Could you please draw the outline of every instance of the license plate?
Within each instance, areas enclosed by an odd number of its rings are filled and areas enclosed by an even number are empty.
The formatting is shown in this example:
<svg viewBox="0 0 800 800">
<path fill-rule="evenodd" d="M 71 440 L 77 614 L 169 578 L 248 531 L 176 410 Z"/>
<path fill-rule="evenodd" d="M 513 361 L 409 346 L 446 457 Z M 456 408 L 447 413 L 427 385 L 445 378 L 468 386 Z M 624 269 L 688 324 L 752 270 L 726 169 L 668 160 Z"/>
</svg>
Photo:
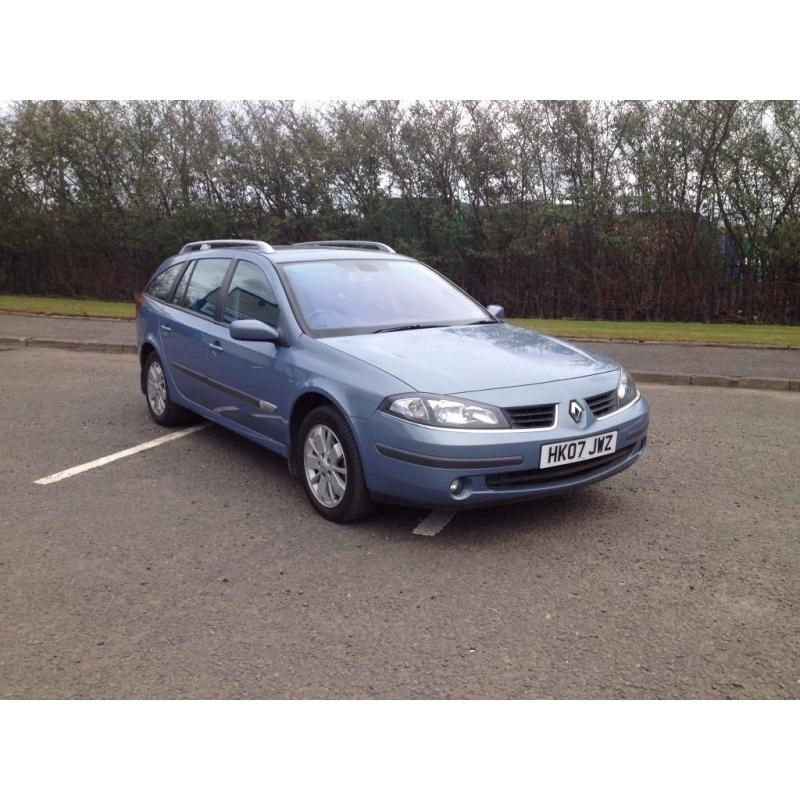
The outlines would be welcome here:
<svg viewBox="0 0 800 800">
<path fill-rule="evenodd" d="M 587 438 L 543 445 L 541 449 L 540 462 L 541 469 L 584 461 L 610 454 L 616 451 L 617 430 Z"/>
</svg>

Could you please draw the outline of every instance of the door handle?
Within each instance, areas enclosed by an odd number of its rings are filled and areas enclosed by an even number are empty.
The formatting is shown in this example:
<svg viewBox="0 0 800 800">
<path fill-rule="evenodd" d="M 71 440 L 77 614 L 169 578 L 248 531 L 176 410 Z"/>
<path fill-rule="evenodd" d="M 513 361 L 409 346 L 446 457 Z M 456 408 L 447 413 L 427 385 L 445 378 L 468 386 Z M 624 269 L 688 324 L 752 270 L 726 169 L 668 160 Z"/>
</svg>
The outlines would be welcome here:
<svg viewBox="0 0 800 800">
<path fill-rule="evenodd" d="M 169 326 L 162 324 L 161 326 L 162 332 L 167 333 L 171 333 L 173 329 Z"/>
<path fill-rule="evenodd" d="M 223 348 L 218 341 L 217 342 L 209 343 L 208 347 L 212 350 L 212 354 L 216 355 L 223 352 Z"/>
</svg>

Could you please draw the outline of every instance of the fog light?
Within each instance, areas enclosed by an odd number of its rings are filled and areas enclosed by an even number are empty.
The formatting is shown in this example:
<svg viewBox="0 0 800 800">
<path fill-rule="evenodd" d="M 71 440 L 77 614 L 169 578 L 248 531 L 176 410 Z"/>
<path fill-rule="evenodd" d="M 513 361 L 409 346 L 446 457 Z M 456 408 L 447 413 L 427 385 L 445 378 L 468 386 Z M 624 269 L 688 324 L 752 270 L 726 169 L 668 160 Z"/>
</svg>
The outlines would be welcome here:
<svg viewBox="0 0 800 800">
<path fill-rule="evenodd" d="M 453 495 L 457 495 L 462 489 L 463 483 L 461 479 L 456 479 L 451 482 L 450 486 L 450 490 Z"/>
</svg>

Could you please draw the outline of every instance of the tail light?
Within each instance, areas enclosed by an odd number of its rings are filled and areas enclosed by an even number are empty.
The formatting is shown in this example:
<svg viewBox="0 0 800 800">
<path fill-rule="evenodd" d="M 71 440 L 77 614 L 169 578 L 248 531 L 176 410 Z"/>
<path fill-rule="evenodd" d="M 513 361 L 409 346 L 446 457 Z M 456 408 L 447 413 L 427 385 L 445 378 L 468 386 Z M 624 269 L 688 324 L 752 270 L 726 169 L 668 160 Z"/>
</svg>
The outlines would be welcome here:
<svg viewBox="0 0 800 800">
<path fill-rule="evenodd" d="M 141 291 L 136 294 L 135 304 L 136 314 L 138 316 L 141 305 L 144 299 L 144 295 Z"/>
</svg>

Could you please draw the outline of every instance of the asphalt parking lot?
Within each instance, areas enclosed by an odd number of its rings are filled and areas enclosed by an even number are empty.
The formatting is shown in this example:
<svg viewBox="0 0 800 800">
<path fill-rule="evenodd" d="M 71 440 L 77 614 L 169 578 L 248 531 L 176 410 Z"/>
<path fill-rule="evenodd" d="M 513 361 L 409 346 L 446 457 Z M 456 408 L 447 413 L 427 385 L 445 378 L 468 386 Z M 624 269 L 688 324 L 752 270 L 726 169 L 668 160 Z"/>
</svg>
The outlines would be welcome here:
<svg viewBox="0 0 800 800">
<path fill-rule="evenodd" d="M 389 506 L 355 526 L 336 526 L 317 517 L 280 458 L 216 426 L 48 485 L 33 484 L 42 477 L 164 435 L 149 419 L 139 387 L 136 356 L 25 348 L 0 351 L 0 697 L 529 698 L 800 698 L 800 393 L 644 385 L 653 410 L 648 454 L 634 469 L 578 493 L 514 506 L 459 513 L 435 538 L 412 535 L 426 512 Z"/>
</svg>

